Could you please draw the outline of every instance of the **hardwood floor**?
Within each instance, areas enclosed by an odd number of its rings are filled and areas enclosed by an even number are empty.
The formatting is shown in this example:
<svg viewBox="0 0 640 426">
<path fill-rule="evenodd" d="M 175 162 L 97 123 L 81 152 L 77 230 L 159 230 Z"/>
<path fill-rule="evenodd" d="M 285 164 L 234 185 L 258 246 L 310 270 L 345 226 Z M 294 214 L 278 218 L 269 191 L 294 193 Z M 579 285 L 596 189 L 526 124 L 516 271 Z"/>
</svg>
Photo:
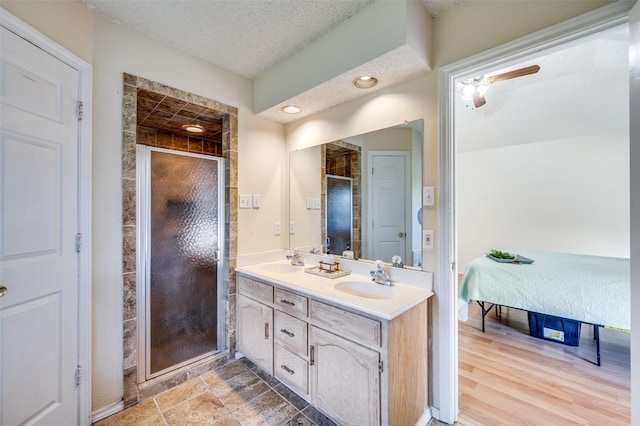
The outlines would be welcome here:
<svg viewBox="0 0 640 426">
<path fill-rule="evenodd" d="M 480 309 L 475 302 L 469 309 L 469 322 L 459 321 L 459 423 L 465 426 L 498 425 L 630 425 L 630 334 L 601 328 L 601 368 L 596 365 L 595 343 L 591 326 L 582 326 L 580 346 L 574 347 L 530 337 L 526 312 L 503 307 L 501 318 L 496 318 L 493 310 L 486 319 L 486 332 L 482 334 Z"/>
</svg>

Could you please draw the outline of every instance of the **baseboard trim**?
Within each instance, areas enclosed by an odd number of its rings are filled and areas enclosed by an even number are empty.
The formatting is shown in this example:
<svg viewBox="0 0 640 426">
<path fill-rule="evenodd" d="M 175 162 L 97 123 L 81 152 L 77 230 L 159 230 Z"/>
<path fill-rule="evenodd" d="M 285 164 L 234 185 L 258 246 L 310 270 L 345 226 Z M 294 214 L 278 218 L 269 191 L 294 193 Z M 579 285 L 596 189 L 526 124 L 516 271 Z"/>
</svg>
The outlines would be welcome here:
<svg viewBox="0 0 640 426">
<path fill-rule="evenodd" d="M 431 420 L 432 418 L 431 408 L 428 408 L 417 421 L 415 426 L 427 426 Z"/>
<path fill-rule="evenodd" d="M 93 423 L 108 417 L 121 411 L 124 410 L 124 401 L 119 401 L 104 408 L 97 411 L 92 412 L 91 418 Z"/>
</svg>

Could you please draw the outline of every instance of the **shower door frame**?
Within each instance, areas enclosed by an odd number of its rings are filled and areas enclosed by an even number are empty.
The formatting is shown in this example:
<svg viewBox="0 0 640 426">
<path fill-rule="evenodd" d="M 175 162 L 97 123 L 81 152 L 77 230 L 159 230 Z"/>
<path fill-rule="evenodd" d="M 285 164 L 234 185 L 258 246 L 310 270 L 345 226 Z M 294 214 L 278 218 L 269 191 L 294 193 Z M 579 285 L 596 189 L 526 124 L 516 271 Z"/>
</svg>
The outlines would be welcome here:
<svg viewBox="0 0 640 426">
<path fill-rule="evenodd" d="M 136 280 L 138 356 L 138 383 L 142 383 L 220 353 L 225 347 L 227 329 L 225 328 L 226 311 L 223 287 L 223 274 L 226 266 L 225 251 L 225 165 L 223 157 L 186 152 L 136 144 L 136 183 L 137 187 L 136 196 L 136 219 L 138 224 L 137 231 L 137 263 Z M 217 275 L 217 333 L 216 350 L 206 353 L 152 374 L 150 370 L 150 319 L 147 314 L 150 301 L 149 283 L 150 271 L 150 203 L 151 155 L 152 151 L 198 158 L 218 162 L 218 246 L 216 251 L 218 260 Z"/>
</svg>

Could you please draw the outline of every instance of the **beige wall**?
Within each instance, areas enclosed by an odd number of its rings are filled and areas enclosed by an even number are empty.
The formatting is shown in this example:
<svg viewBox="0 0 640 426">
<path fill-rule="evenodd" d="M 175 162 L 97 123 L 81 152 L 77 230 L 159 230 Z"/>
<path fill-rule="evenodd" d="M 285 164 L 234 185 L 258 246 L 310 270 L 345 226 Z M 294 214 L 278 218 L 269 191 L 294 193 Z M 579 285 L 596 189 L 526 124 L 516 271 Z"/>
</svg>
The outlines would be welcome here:
<svg viewBox="0 0 640 426">
<path fill-rule="evenodd" d="M 0 5 L 82 58 L 94 65 L 93 132 L 93 283 L 93 410 L 101 410 L 119 401 L 122 395 L 122 345 L 121 176 L 121 148 L 122 73 L 126 72 L 220 101 L 237 107 L 239 111 L 239 193 L 262 194 L 262 207 L 258 210 L 241 210 L 239 214 L 238 255 L 279 249 L 288 246 L 287 232 L 276 238 L 272 233 L 274 220 L 288 221 L 287 166 L 287 151 L 388 127 L 407 120 L 424 119 L 424 184 L 437 187 L 438 159 L 437 74 L 433 72 L 288 125 L 286 150 L 283 126 L 253 116 L 252 82 L 174 49 L 169 48 L 96 17 L 78 1 L 2 1 Z M 434 21 L 434 57 L 436 64 L 443 65 L 519 37 L 595 8 L 608 2 L 568 1 L 543 2 L 535 1 L 501 2 L 470 1 L 446 13 Z M 425 226 L 437 229 L 437 205 L 424 213 Z M 436 272 L 436 252 L 425 255 L 425 268 Z M 437 367 L 434 372 L 437 387 Z"/>
</svg>

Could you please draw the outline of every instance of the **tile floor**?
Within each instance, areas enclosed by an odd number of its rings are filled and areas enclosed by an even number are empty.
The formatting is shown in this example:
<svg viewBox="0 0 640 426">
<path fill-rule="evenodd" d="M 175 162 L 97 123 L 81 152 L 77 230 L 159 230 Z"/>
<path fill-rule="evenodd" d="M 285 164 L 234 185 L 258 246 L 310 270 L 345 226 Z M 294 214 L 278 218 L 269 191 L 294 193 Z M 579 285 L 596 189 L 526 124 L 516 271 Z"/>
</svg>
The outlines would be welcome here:
<svg viewBox="0 0 640 426">
<path fill-rule="evenodd" d="M 216 426 L 248 425 L 252 426 L 265 425 L 280 425 L 295 426 L 302 425 L 335 426 L 333 422 L 312 407 L 308 403 L 246 359 L 241 359 L 175 387 L 137 405 L 97 422 L 95 426 L 171 425 Z"/>
</svg>

